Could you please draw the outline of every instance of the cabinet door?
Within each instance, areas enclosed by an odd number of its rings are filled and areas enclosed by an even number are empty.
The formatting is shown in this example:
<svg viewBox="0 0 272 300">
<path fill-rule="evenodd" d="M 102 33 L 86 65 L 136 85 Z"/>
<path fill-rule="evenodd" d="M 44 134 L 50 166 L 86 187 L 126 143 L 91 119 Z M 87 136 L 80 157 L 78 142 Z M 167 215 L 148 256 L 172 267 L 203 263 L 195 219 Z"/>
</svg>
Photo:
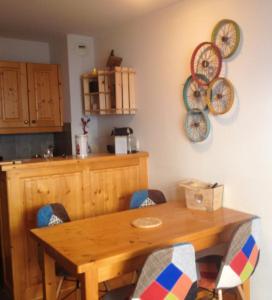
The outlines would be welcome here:
<svg viewBox="0 0 272 300">
<path fill-rule="evenodd" d="M 58 69 L 58 65 L 40 64 L 27 64 L 28 79 L 29 99 L 30 123 L 30 127 L 42 127 L 61 126 L 60 97 L 59 90 Z"/>
<path fill-rule="evenodd" d="M 26 63 L 6 62 L 0 62 L 0 128 L 23 127 L 28 127 L 29 125 L 28 105 L 27 92 Z"/>
</svg>

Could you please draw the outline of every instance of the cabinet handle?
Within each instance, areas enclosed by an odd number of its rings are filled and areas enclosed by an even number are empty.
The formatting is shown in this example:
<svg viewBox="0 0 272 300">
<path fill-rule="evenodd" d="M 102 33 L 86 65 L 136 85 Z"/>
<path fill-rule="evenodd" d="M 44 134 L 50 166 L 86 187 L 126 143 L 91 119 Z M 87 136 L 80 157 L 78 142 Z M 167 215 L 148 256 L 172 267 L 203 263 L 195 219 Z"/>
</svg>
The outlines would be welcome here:
<svg viewBox="0 0 272 300">
<path fill-rule="evenodd" d="M 36 120 L 32 120 L 32 124 L 35 124 L 36 122 Z"/>
<path fill-rule="evenodd" d="M 24 120 L 24 124 L 28 124 L 29 122 L 29 120 Z"/>
</svg>

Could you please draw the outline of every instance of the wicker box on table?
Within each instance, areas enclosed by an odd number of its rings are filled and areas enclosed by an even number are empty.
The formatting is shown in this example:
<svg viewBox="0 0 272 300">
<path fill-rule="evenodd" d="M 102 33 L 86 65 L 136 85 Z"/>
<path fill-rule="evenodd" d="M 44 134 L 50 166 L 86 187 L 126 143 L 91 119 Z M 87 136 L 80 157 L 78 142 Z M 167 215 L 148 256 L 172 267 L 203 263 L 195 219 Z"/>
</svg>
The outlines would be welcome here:
<svg viewBox="0 0 272 300">
<path fill-rule="evenodd" d="M 191 179 L 189 180 L 184 180 L 179 182 L 179 186 L 184 189 L 187 208 L 208 211 L 213 211 L 218 209 L 222 207 L 223 197 L 224 186 L 216 184 L 215 185 L 203 182 L 198 180 Z"/>
</svg>

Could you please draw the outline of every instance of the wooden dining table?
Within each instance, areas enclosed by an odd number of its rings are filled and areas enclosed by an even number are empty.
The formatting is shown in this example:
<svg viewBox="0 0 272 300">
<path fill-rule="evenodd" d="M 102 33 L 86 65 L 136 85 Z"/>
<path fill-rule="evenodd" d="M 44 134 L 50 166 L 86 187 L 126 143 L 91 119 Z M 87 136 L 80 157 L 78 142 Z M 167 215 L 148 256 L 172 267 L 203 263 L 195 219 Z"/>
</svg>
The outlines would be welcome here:
<svg viewBox="0 0 272 300">
<path fill-rule="evenodd" d="M 99 283 L 140 268 L 148 255 L 154 250 L 162 247 L 185 242 L 192 243 L 197 252 L 227 241 L 228 233 L 241 223 L 252 218 L 252 215 L 227 208 L 222 208 L 216 211 L 209 212 L 185 209 L 181 201 L 170 201 L 164 204 L 109 214 L 70 222 L 51 227 L 36 229 L 31 229 L 31 235 L 39 244 L 43 253 L 43 286 L 44 300 L 56 300 L 56 286 L 55 261 L 71 274 L 78 277 L 81 282 L 81 300 L 98 300 L 99 296 L 98 287 Z M 135 227 L 131 224 L 136 218 L 151 217 L 159 218 L 163 224 L 155 228 L 144 229 Z M 245 284 L 246 300 L 250 300 L 249 284 Z"/>
</svg>

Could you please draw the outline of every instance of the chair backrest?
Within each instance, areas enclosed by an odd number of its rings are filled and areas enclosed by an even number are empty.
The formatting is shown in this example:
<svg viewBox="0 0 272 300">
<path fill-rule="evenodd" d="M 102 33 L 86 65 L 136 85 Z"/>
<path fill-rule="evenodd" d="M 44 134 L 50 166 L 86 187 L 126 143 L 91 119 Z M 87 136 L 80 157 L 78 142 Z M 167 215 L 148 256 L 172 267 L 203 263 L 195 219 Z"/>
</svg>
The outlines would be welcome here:
<svg viewBox="0 0 272 300">
<path fill-rule="evenodd" d="M 39 227 L 43 227 L 52 226 L 70 221 L 70 219 L 63 205 L 59 203 L 51 203 L 53 204 L 48 204 L 40 208 L 37 214 L 37 226 Z"/>
<path fill-rule="evenodd" d="M 184 299 L 189 300 L 193 300 L 196 298 L 197 288 L 197 277 L 195 259 L 195 252 L 193 246 L 190 244 L 179 244 L 174 246 L 153 252 L 147 259 L 145 263 L 140 276 L 133 295 L 132 300 L 158 300 L 169 299 L 182 300 Z"/>
<path fill-rule="evenodd" d="M 141 190 L 134 192 L 131 198 L 130 203 L 130 208 L 134 209 L 135 208 L 143 207 L 148 206 L 165 203 L 166 201 L 166 199 L 164 195 L 161 191 L 157 190 L 149 189 L 143 189 L 145 190 Z"/>
<path fill-rule="evenodd" d="M 255 217 L 251 220 L 244 223 L 239 226 L 232 239 L 227 253 L 222 262 L 216 285 L 216 288 L 220 289 L 223 288 L 232 288 L 238 286 L 242 284 L 253 274 L 258 263 L 260 251 L 260 218 Z"/>
</svg>

